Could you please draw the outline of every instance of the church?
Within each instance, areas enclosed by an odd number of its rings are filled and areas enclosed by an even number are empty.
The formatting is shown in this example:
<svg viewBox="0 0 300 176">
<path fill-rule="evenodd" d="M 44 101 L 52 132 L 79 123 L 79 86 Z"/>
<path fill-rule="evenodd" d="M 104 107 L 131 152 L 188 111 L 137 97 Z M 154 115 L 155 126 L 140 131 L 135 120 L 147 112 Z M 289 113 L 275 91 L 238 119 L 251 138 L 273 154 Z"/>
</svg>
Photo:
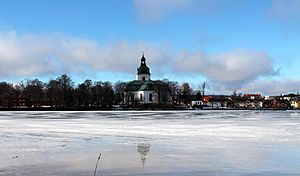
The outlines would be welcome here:
<svg viewBox="0 0 300 176">
<path fill-rule="evenodd" d="M 151 80 L 150 68 L 146 65 L 146 59 L 143 53 L 141 60 L 140 66 L 137 69 L 137 71 L 136 80 L 129 82 L 126 87 L 124 94 L 124 101 L 125 105 L 131 106 L 140 105 L 162 105 L 167 106 L 170 102 L 170 93 L 168 85 L 162 81 L 158 80 Z"/>
</svg>

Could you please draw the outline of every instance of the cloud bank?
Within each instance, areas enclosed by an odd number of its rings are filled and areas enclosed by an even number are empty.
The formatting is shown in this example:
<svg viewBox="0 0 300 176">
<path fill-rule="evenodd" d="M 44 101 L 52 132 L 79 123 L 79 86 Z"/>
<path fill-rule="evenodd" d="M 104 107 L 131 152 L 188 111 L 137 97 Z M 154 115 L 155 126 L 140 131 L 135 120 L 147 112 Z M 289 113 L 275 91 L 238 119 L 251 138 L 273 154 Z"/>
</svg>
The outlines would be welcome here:
<svg viewBox="0 0 300 176">
<path fill-rule="evenodd" d="M 194 53 L 182 53 L 178 55 L 178 59 L 176 61 L 176 68 L 181 71 L 186 72 L 191 72 L 204 75 L 211 80 L 217 82 L 221 83 L 238 84 L 242 84 L 258 78 L 262 76 L 268 76 L 273 75 L 277 72 L 274 71 L 273 64 L 271 59 L 267 53 L 258 51 L 242 50 L 236 50 L 214 55 L 208 55 L 202 52 Z"/>
<path fill-rule="evenodd" d="M 258 80 L 251 82 L 247 84 L 241 89 L 239 90 L 242 92 L 256 92 L 265 94 L 270 95 L 278 95 L 284 93 L 284 94 L 291 93 L 296 93 L 300 92 L 300 80 L 290 79 L 283 79 L 285 80 L 279 79 L 271 79 L 269 80 Z"/>
<path fill-rule="evenodd" d="M 19 36 L 16 32 L 10 31 L 8 32 L 0 32 L 0 78 L 15 77 L 21 78 L 57 75 L 64 73 L 73 74 L 81 74 L 85 72 L 94 73 L 105 71 L 121 73 L 135 74 L 136 68 L 138 66 L 142 51 L 145 51 L 148 65 L 151 67 L 152 75 L 156 75 L 159 71 L 167 75 L 173 75 L 177 76 L 196 75 L 203 76 L 214 85 L 218 88 L 220 92 L 224 91 L 228 92 L 237 89 L 247 92 L 255 92 L 259 91 L 271 93 L 286 91 L 296 91 L 300 85 L 300 81 L 286 81 L 281 84 L 279 80 L 273 81 L 257 81 L 263 78 L 273 78 L 276 74 L 272 60 L 267 53 L 263 51 L 247 50 L 238 49 L 222 53 L 211 54 L 201 51 L 194 52 L 184 51 L 169 52 L 166 48 L 152 44 L 143 42 L 117 42 L 104 45 L 88 39 L 66 37 L 60 34 L 40 35 L 23 34 Z M 273 92 L 267 88 L 272 87 Z"/>
<path fill-rule="evenodd" d="M 0 69 L 0 77 L 13 77 L 42 76 L 51 74 L 70 73 L 78 73 L 86 71 L 84 70 L 99 71 L 112 71 L 130 73 L 135 70 L 138 63 L 138 59 L 141 55 L 142 51 L 147 51 L 152 58 L 150 62 L 155 65 L 163 64 L 165 58 L 162 50 L 145 43 L 141 42 L 130 43 L 126 42 L 119 42 L 108 45 L 101 45 L 91 40 L 78 38 L 69 38 L 58 34 L 46 35 L 17 35 L 14 31 L 8 32 L 0 32 L 0 58 L 1 62 Z"/>
</svg>

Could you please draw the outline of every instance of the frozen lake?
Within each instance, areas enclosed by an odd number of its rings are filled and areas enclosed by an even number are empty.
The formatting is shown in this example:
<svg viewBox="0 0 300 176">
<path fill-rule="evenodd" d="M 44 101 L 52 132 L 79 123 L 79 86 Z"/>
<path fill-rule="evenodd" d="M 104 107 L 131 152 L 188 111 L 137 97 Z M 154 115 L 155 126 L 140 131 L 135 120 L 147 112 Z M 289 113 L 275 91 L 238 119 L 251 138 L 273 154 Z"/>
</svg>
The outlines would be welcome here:
<svg viewBox="0 0 300 176">
<path fill-rule="evenodd" d="M 134 112 L 114 111 L 112 112 L 0 112 L 0 176 L 84 176 L 93 175 L 98 155 L 102 154 L 98 166 L 97 175 L 115 176 L 120 175 L 142 175 L 146 176 L 159 175 L 248 175 L 300 175 L 300 111 L 138 111 Z"/>
</svg>

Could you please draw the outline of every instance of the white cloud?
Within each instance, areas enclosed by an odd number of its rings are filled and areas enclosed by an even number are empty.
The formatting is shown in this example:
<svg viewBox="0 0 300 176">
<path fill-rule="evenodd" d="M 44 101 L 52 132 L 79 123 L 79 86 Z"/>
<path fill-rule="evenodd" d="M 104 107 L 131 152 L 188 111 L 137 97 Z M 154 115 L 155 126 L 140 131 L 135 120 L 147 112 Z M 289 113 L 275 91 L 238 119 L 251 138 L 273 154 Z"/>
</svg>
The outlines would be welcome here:
<svg viewBox="0 0 300 176">
<path fill-rule="evenodd" d="M 258 81 L 262 78 L 272 78 L 275 73 L 273 66 L 272 60 L 267 53 L 261 51 L 241 50 L 235 50 L 212 55 L 202 52 L 179 51 L 170 53 L 166 48 L 160 46 L 143 42 L 118 42 L 107 45 L 102 45 L 92 40 L 77 38 L 69 38 L 59 34 L 45 35 L 19 35 L 14 32 L 0 32 L 0 78 L 16 77 L 17 78 L 36 77 L 58 75 L 63 73 L 78 74 L 82 74 L 86 71 L 93 74 L 99 71 L 109 71 L 123 73 L 135 74 L 142 51 L 144 51 L 153 76 L 157 76 L 160 71 L 166 75 L 189 76 L 194 74 L 206 77 L 209 82 L 211 89 L 215 91 L 231 93 L 235 89 L 246 92 L 278 93 L 291 91 L 296 92 L 300 86 L 300 81 L 296 80 L 276 81 Z"/>
<path fill-rule="evenodd" d="M 234 87 L 241 86 L 245 83 L 258 78 L 262 76 L 269 76 L 275 74 L 272 61 L 270 57 L 264 52 L 256 51 L 238 50 L 228 52 L 214 55 L 209 55 L 202 52 L 192 53 L 187 53 L 187 52 L 179 54 L 176 61 L 176 68 L 182 72 L 191 73 L 195 73 L 204 75 L 211 80 L 218 83 L 227 84 Z"/>
<path fill-rule="evenodd" d="M 262 93 L 268 95 L 276 95 L 284 93 L 286 94 L 289 93 L 295 93 L 300 92 L 300 80 L 290 79 L 273 79 L 269 80 L 257 80 L 245 85 L 240 91 L 243 92 L 253 92 Z"/>
<path fill-rule="evenodd" d="M 112 71 L 129 73 L 133 73 L 138 65 L 142 51 L 146 51 L 146 56 L 151 58 L 149 63 L 154 65 L 160 65 L 165 60 L 165 55 L 161 49 L 142 42 L 129 43 L 123 42 L 117 42 L 110 45 L 101 45 L 91 40 L 76 38 L 69 38 L 58 34 L 46 35 L 19 35 L 12 31 L 13 32 L 0 32 L 0 77 L 17 77 L 38 76 L 46 76 L 51 74 L 72 73 L 80 73 L 87 70 L 92 71 Z"/>
<path fill-rule="evenodd" d="M 15 75 L 15 76 L 30 75 L 38 73 L 45 74 L 55 71 L 54 70 L 57 65 L 50 57 L 50 55 L 54 50 L 51 39 L 47 39 L 47 37 L 40 37 L 28 35 L 26 36 L 17 36 L 15 32 L 0 32 L 0 59 L 1 63 L 0 70 L 0 77 Z"/>
</svg>

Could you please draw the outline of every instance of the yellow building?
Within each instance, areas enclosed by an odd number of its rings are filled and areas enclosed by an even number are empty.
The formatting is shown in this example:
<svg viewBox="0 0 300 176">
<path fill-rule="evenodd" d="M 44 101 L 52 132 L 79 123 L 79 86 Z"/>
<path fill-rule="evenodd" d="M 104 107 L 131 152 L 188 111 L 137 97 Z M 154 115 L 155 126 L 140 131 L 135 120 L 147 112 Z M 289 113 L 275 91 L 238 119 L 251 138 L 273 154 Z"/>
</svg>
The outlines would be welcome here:
<svg viewBox="0 0 300 176">
<path fill-rule="evenodd" d="M 298 101 L 297 102 L 295 108 L 298 109 L 300 109 L 300 100 Z"/>
<path fill-rule="evenodd" d="M 291 107 L 294 109 L 300 109 L 300 98 L 298 97 L 293 97 L 290 101 Z"/>
</svg>

